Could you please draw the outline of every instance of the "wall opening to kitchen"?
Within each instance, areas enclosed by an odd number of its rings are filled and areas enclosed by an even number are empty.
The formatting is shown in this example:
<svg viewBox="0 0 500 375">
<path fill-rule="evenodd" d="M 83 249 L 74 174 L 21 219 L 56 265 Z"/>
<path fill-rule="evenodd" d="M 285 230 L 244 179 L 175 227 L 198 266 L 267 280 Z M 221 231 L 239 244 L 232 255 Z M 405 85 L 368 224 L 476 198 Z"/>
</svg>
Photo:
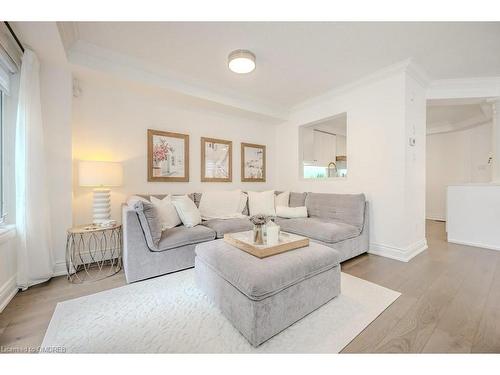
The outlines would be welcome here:
<svg viewBox="0 0 500 375">
<path fill-rule="evenodd" d="M 314 123 L 300 126 L 299 131 L 299 136 L 300 174 L 303 179 L 347 178 L 347 113 L 342 113 Z"/>
</svg>

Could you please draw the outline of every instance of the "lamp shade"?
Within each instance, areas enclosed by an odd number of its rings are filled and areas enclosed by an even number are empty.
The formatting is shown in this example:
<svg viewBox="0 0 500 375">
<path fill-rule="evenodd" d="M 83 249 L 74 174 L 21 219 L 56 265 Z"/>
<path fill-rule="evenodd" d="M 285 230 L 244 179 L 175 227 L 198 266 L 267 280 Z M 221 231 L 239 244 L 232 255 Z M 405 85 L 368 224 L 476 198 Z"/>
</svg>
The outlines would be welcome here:
<svg viewBox="0 0 500 375">
<path fill-rule="evenodd" d="M 115 162 L 89 161 L 79 161 L 79 185 L 82 186 L 96 187 L 103 186 L 119 186 L 122 184 L 123 176 L 123 171 L 121 163 Z"/>
</svg>

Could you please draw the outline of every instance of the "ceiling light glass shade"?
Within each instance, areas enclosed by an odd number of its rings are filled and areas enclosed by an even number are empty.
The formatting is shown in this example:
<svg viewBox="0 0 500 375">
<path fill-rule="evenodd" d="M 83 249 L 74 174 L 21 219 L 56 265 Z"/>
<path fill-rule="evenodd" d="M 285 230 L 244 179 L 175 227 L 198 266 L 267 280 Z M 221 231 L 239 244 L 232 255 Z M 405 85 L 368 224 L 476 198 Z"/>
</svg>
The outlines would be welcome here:
<svg viewBox="0 0 500 375">
<path fill-rule="evenodd" d="M 251 52 L 247 50 L 237 50 L 230 53 L 228 57 L 228 66 L 230 70 L 236 73 L 241 74 L 250 73 L 255 69 L 256 65 L 256 60 L 255 55 Z"/>
</svg>

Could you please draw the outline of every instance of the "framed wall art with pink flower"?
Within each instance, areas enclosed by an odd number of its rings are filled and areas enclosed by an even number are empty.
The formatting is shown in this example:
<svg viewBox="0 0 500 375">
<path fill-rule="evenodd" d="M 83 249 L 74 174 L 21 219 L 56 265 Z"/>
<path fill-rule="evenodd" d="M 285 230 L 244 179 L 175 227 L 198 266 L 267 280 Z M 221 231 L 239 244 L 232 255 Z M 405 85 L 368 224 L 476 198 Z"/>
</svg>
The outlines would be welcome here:
<svg viewBox="0 0 500 375">
<path fill-rule="evenodd" d="M 148 182 L 189 182 L 189 135 L 148 129 Z"/>
</svg>

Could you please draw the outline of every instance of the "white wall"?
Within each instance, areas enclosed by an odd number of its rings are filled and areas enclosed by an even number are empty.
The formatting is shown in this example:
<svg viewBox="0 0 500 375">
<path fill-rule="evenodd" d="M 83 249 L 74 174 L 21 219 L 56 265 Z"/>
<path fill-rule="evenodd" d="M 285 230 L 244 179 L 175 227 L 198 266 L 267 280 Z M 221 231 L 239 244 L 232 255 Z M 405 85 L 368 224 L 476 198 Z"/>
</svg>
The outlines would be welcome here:
<svg viewBox="0 0 500 375">
<path fill-rule="evenodd" d="M 426 175 L 425 171 L 426 165 L 426 95 L 424 86 L 408 74 L 405 79 L 405 124 L 406 132 L 404 139 L 400 139 L 397 143 L 401 142 L 405 153 L 405 185 L 404 189 L 405 193 L 404 201 L 405 217 L 405 238 L 409 246 L 408 251 L 416 251 L 427 248 L 425 236 L 425 183 Z M 415 145 L 410 145 L 410 139 L 415 139 Z"/>
<path fill-rule="evenodd" d="M 105 160 L 122 162 L 124 167 L 124 186 L 112 190 L 112 218 L 120 221 L 120 205 L 130 194 L 183 193 L 219 189 L 232 189 L 237 188 L 263 190 L 275 187 L 275 135 L 274 126 L 261 119 L 245 117 L 230 110 L 217 111 L 205 103 L 171 94 L 164 90 L 131 83 L 86 71 L 82 71 L 77 74 L 82 92 L 81 96 L 73 99 L 73 137 L 74 181 L 73 220 L 74 224 L 83 224 L 91 221 L 92 189 L 79 187 L 76 177 L 77 167 L 77 160 Z M 190 138 L 190 183 L 177 183 L 147 182 L 147 128 L 189 134 Z M 203 136 L 232 140 L 233 144 L 233 183 L 200 183 L 200 138 Z M 267 183 L 240 183 L 240 141 L 267 145 Z"/>
<path fill-rule="evenodd" d="M 487 163 L 491 148 L 491 123 L 469 129 L 446 133 L 427 135 L 426 172 L 427 176 L 426 191 L 426 217 L 430 219 L 446 220 L 446 191 L 448 185 L 460 183 L 470 183 L 489 182 L 491 178 L 491 168 Z"/>
<path fill-rule="evenodd" d="M 365 193 L 370 203 L 370 251 L 406 261 L 415 254 L 416 242 L 425 244 L 424 221 L 424 196 L 422 187 L 421 197 L 411 197 L 418 200 L 420 207 L 411 212 L 406 210 L 408 196 L 404 193 L 410 180 L 406 178 L 408 168 L 406 152 L 408 145 L 406 124 L 410 121 L 415 124 L 417 141 L 425 150 L 424 130 L 418 128 L 425 127 L 425 105 L 423 88 L 411 87 L 419 103 L 410 115 L 406 115 L 407 87 L 409 83 L 405 72 L 398 72 L 387 77 L 376 80 L 342 93 L 319 99 L 293 112 L 289 121 L 277 127 L 277 140 L 278 188 L 299 191 L 306 191 L 340 193 Z M 347 111 L 347 155 L 348 177 L 321 181 L 305 180 L 300 177 L 298 135 L 299 126 L 338 114 Z M 420 167 L 425 156 L 421 148 L 415 155 L 416 161 L 411 164 Z M 418 223 L 417 240 L 409 236 L 411 221 Z M 418 186 L 423 186 L 424 181 L 418 181 Z M 409 219 L 410 214 L 419 215 Z M 422 175 L 423 170 L 413 178 Z M 415 232 L 415 223 L 411 229 Z"/>
</svg>

